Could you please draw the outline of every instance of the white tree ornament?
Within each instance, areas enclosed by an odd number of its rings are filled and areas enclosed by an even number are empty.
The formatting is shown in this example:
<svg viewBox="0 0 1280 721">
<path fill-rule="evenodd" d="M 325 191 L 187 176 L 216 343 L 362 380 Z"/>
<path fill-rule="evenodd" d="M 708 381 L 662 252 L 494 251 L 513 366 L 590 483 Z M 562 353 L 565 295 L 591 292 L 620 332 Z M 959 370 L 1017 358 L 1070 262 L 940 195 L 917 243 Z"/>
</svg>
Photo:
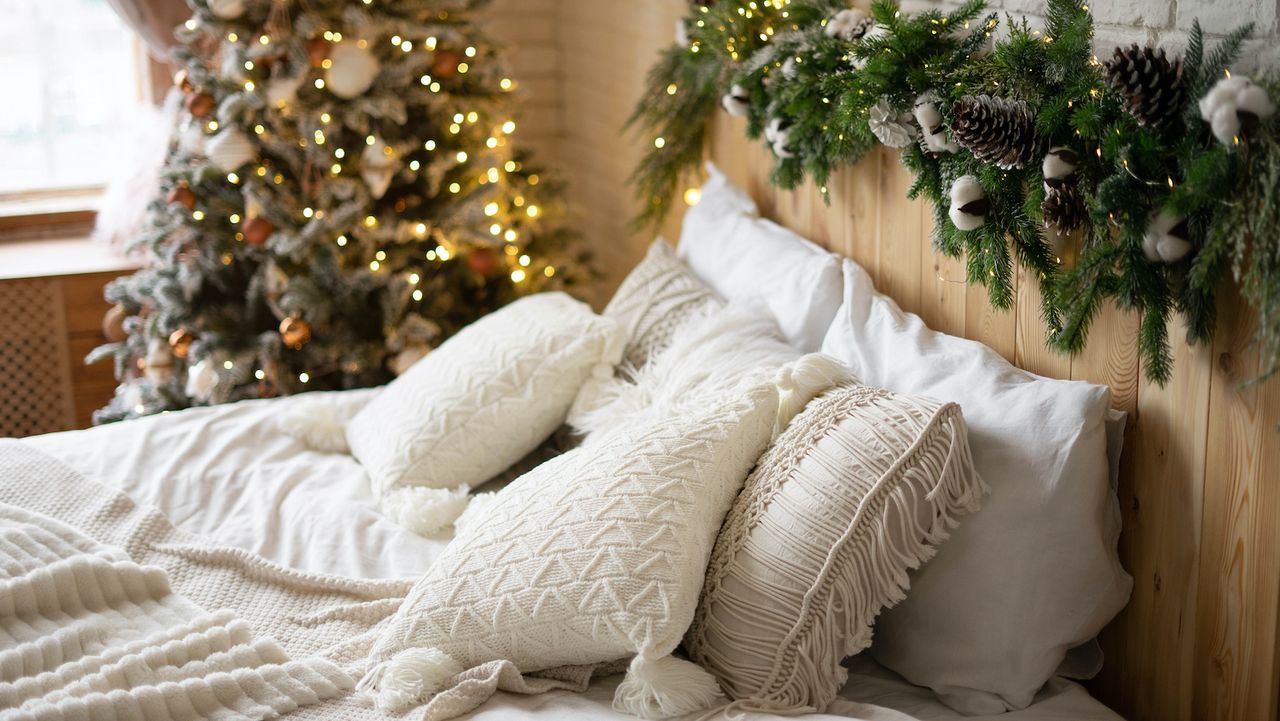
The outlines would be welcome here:
<svg viewBox="0 0 1280 721">
<path fill-rule="evenodd" d="M 230 20 L 238 18 L 243 15 L 246 9 L 246 5 L 245 0 L 207 0 L 207 5 L 211 13 L 217 17 L 224 20 Z"/>
<path fill-rule="evenodd" d="M 301 75 L 296 76 L 278 76 L 271 79 L 265 84 L 264 95 L 268 105 L 272 107 L 283 108 L 293 103 L 296 99 L 298 90 L 305 78 Z"/>
<path fill-rule="evenodd" d="M 882 97 L 879 101 L 869 109 L 869 127 L 872 132 L 884 145 L 894 148 L 901 148 L 911 143 L 917 137 L 911 113 L 899 113 L 894 110 L 886 97 Z"/>
<path fill-rule="evenodd" d="M 184 390 L 187 396 L 199 402 L 207 402 L 211 399 L 218 382 L 218 372 L 212 359 L 206 358 L 189 367 Z"/>
<path fill-rule="evenodd" d="M 333 45 L 329 58 L 331 64 L 327 71 L 325 80 L 327 88 L 335 95 L 344 99 L 353 99 L 363 94 L 372 86 L 380 71 L 380 65 L 373 53 L 356 41 L 345 40 Z"/>
<path fill-rule="evenodd" d="M 399 166 L 399 161 L 393 149 L 382 140 L 378 139 L 371 145 L 366 145 L 362 155 L 361 176 L 368 186 L 373 197 L 380 198 L 385 194 Z"/>
<path fill-rule="evenodd" d="M 221 169 L 229 172 L 237 170 L 256 156 L 256 152 L 252 142 L 245 133 L 238 128 L 233 127 L 223 130 L 207 141 L 206 146 L 206 153 L 211 163 Z"/>
<path fill-rule="evenodd" d="M 974 230 L 985 224 L 985 217 L 989 209 L 989 203 L 986 198 L 985 192 L 975 176 L 967 175 L 957 179 L 950 188 L 950 203 L 949 216 L 956 228 L 962 231 Z"/>
</svg>

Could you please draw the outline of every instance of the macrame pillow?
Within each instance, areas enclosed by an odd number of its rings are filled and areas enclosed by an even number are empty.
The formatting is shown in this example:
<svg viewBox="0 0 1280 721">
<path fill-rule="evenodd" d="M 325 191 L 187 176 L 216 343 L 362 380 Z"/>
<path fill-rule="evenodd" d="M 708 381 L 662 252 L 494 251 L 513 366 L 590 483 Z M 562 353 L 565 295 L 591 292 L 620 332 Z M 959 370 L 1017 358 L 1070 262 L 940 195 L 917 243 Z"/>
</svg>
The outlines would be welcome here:
<svg viewBox="0 0 1280 721">
<path fill-rule="evenodd" d="M 699 606 L 685 643 L 692 658 L 716 676 L 724 690 L 744 708 L 821 711 L 833 700 L 848 676 L 841 661 L 870 645 L 873 621 L 880 610 L 901 600 L 908 585 L 907 572 L 928 559 L 960 514 L 974 510 L 986 488 L 972 466 L 964 421 L 957 405 L 895 394 L 860 384 L 837 387 L 808 404 L 760 461 L 728 515 L 713 552 Z"/>
<path fill-rule="evenodd" d="M 602 313 L 620 322 L 628 338 L 622 359 L 633 368 L 641 368 L 670 344 L 677 329 L 708 310 L 721 307 L 723 303 L 710 288 L 690 272 L 664 239 L 658 238 L 652 244 L 645 257 L 627 276 Z"/>
<path fill-rule="evenodd" d="M 562 293 L 545 293 L 523 298 L 469 325 L 384 388 L 347 424 L 346 438 L 352 454 L 367 469 L 376 493 L 385 501 L 394 489 L 413 487 L 451 489 L 482 484 L 535 449 L 562 424 L 573 401 L 593 377 L 610 379 L 625 339 L 618 322 L 595 314 L 588 306 Z"/>
</svg>

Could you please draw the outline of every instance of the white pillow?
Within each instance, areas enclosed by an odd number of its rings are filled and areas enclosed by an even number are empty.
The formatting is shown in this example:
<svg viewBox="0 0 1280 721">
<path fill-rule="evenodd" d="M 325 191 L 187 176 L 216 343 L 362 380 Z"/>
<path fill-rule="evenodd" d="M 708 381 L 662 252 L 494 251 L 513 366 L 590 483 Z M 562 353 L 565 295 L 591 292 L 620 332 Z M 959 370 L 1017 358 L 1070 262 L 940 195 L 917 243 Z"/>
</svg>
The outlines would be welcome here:
<svg viewBox="0 0 1280 721">
<path fill-rule="evenodd" d="M 867 274 L 853 262 L 845 261 L 845 301 L 823 344 L 823 351 L 846 362 L 862 381 L 904 394 L 923 395 L 962 405 L 976 468 L 991 490 L 981 510 L 963 522 L 933 560 L 914 575 L 907 599 L 878 619 L 872 651 L 876 659 L 914 683 L 930 687 L 950 706 L 968 714 L 991 714 L 1025 707 L 1063 661 L 1069 649 L 1089 641 L 1127 602 L 1133 581 L 1119 564 L 1116 548 L 1120 527 L 1118 502 L 1111 491 L 1107 452 L 1108 388 L 1087 383 L 1046 379 L 1017 369 L 984 345 L 929 330 L 918 317 L 901 312 L 891 299 L 876 292 Z"/>
<path fill-rule="evenodd" d="M 760 302 L 768 307 L 788 341 L 803 352 L 816 351 L 841 302 L 842 279 L 839 258 L 771 221 L 759 218 L 756 205 L 744 192 L 730 183 L 714 164 L 707 162 L 709 178 L 702 188 L 700 202 L 686 212 L 677 252 L 696 275 L 728 302 Z"/>
<path fill-rule="evenodd" d="M 611 378 L 626 339 L 618 322 L 595 314 L 588 306 L 557 291 L 522 298 L 469 325 L 385 387 L 347 425 L 346 436 L 352 455 L 365 467 L 380 498 L 394 488 L 413 486 L 443 489 L 480 485 L 527 455 L 562 424 L 576 396 L 592 377 Z"/>
<path fill-rule="evenodd" d="M 602 438 L 548 461 L 495 494 L 485 503 L 482 522 L 462 523 L 457 536 L 413 590 L 390 623 L 382 630 L 369 660 L 376 664 L 358 688 L 387 711 L 403 710 L 449 688 L 457 671 L 493 661 L 510 661 L 522 674 L 564 666 L 585 666 L 636 656 L 614 699 L 618 708 L 650 717 L 679 715 L 709 706 L 718 694 L 714 679 L 697 667 L 671 657 L 693 616 L 710 551 L 723 518 L 749 471 L 770 440 L 779 405 L 778 392 L 771 378 L 752 374 L 727 397 L 710 396 L 696 413 L 613 428 Z"/>
</svg>

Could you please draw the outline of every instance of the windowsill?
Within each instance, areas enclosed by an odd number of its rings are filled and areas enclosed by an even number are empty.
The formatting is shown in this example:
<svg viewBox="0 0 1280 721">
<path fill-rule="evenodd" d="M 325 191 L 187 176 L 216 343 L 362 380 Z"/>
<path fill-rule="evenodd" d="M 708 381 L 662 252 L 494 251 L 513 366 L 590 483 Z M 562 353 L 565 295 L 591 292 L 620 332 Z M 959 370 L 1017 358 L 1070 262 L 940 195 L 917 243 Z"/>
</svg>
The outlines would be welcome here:
<svg viewBox="0 0 1280 721">
<path fill-rule="evenodd" d="M 95 187 L 0 195 L 0 245 L 7 241 L 88 235 L 92 227 L 103 190 Z"/>
<path fill-rule="evenodd" d="M 127 272 L 141 267 L 139 260 L 118 255 L 102 245 L 91 242 L 85 237 L 48 238 L 0 243 L 0 280 L 88 274 L 110 272 Z"/>
</svg>

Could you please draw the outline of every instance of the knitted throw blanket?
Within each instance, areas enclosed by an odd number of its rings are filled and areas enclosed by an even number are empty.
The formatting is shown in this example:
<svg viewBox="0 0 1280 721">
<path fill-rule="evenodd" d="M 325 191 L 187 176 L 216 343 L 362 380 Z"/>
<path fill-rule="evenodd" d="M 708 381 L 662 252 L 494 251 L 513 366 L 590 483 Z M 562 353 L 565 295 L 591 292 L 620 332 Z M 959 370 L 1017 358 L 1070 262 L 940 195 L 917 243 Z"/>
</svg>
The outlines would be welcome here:
<svg viewBox="0 0 1280 721">
<path fill-rule="evenodd" d="M 384 721 L 391 717 L 350 694 L 356 680 L 368 670 L 367 656 L 381 622 L 396 612 L 413 581 L 374 581 L 300 572 L 280 566 L 241 549 L 222 546 L 177 529 L 157 510 L 137 505 L 128 496 L 87 479 L 64 464 L 17 441 L 0 439 L 0 721 L 39 719 L 262 719 L 282 716 L 303 721 Z M 533 694 L 556 688 L 585 689 L 591 669 L 563 668 L 539 678 L 523 677 L 510 665 L 497 662 L 462 671 L 448 690 L 405 719 L 439 721 L 473 710 L 498 690 Z"/>
</svg>

